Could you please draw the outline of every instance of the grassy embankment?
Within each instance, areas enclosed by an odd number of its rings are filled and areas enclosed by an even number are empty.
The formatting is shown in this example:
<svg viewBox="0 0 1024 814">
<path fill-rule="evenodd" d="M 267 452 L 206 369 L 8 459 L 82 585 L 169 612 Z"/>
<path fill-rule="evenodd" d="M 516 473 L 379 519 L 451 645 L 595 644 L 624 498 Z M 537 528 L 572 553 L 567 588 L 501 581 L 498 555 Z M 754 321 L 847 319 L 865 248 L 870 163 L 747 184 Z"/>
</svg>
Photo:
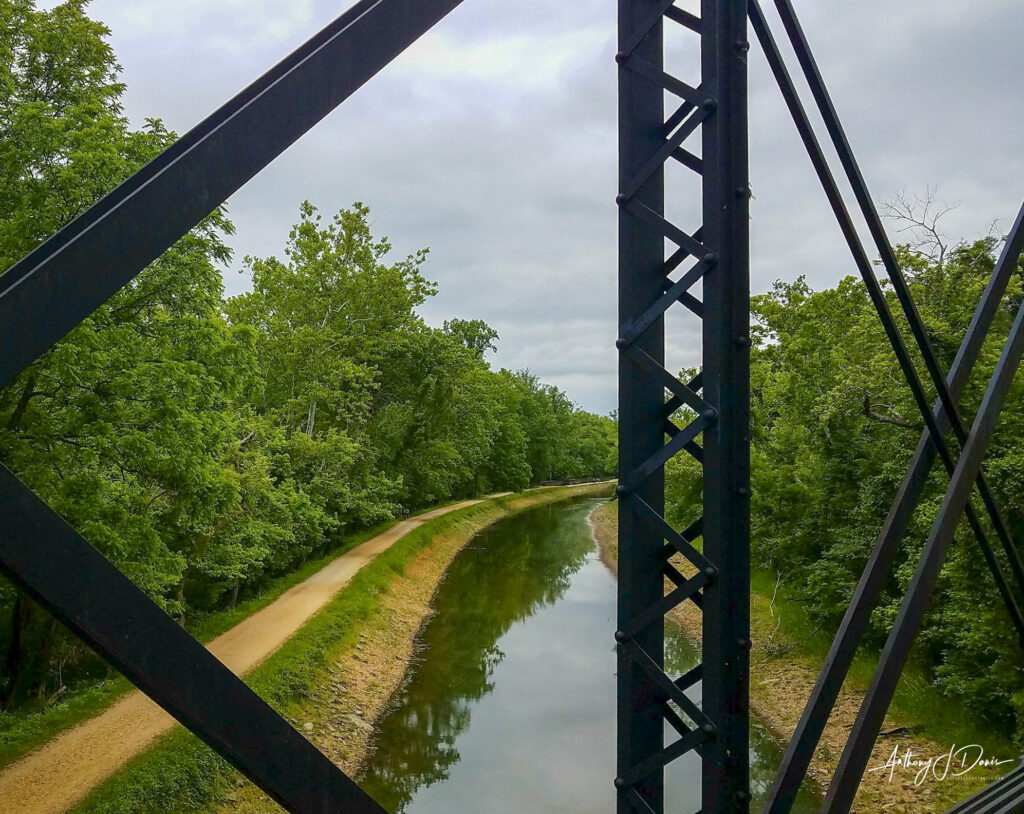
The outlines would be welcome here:
<svg viewBox="0 0 1024 814">
<path fill-rule="evenodd" d="M 752 575 L 751 620 L 753 648 L 751 654 L 751 702 L 754 711 L 780 742 L 789 741 L 831 642 L 776 585 L 776 575 L 763 572 Z M 884 764 L 896 747 L 913 749 L 917 759 L 944 755 L 952 745 L 981 744 L 987 755 L 1006 759 L 1018 754 L 1005 738 L 979 727 L 963 710 L 941 695 L 926 681 L 923 670 L 911 665 L 905 673 L 868 768 Z M 963 777 L 914 783 L 915 769 L 897 769 L 890 783 L 888 770 L 866 773 L 854 809 L 859 812 L 891 811 L 897 814 L 924 814 L 944 811 L 993 779 L 980 768 Z M 823 788 L 834 770 L 858 708 L 877 663 L 877 652 L 858 655 L 811 767 L 810 776 Z M 616 530 L 618 503 L 601 505 L 592 517 L 606 565 L 614 570 L 617 553 Z M 696 607 L 688 603 L 673 610 L 670 619 L 681 626 L 692 640 L 700 639 L 701 617 Z M 684 573 L 694 572 L 682 563 L 676 563 Z M 1006 764 L 997 771 L 1003 773 L 1013 764 Z"/>
<path fill-rule="evenodd" d="M 248 683 L 340 765 L 352 772 L 365 754 L 374 719 L 385 710 L 390 697 L 400 685 L 414 651 L 415 635 L 430 611 L 430 599 L 450 560 L 478 531 L 504 517 L 538 505 L 578 495 L 608 493 L 610 485 L 593 485 L 535 490 L 487 501 L 434 519 L 411 532 L 359 571 L 347 586 L 293 638 L 246 678 Z M 195 737 L 178 727 L 74 808 L 75 814 L 143 814 L 202 811 L 225 805 L 229 811 L 275 811 L 280 810 Z"/>
<path fill-rule="evenodd" d="M 72 686 L 58 698 L 39 708 L 0 712 L 0 766 L 10 764 L 63 731 L 99 713 L 134 688 L 124 677 L 117 676 Z M 185 626 L 199 641 L 207 643 L 270 604 L 291 588 L 313 575 L 340 555 L 388 529 L 399 521 L 393 520 L 348 536 L 327 552 L 298 569 L 270 580 L 259 593 L 231 607 L 185 619 Z M 446 504 L 422 510 L 431 511 Z"/>
</svg>

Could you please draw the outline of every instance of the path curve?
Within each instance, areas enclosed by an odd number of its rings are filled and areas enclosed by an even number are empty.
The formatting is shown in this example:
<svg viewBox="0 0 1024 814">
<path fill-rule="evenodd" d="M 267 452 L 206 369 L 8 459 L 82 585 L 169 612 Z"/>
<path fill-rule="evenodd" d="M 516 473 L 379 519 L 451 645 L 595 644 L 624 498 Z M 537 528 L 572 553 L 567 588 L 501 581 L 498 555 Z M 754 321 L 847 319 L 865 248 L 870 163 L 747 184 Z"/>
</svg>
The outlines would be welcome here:
<svg viewBox="0 0 1024 814">
<path fill-rule="evenodd" d="M 0 814 L 63 814 L 176 724 L 175 720 L 137 689 L 97 715 L 64 732 L 0 772 Z M 356 572 L 403 537 L 430 519 L 510 493 L 504 493 L 445 506 L 404 520 L 331 561 L 327 566 L 281 595 L 278 599 L 210 642 L 207 648 L 238 676 L 250 672 L 290 638 L 349 582 Z"/>
</svg>

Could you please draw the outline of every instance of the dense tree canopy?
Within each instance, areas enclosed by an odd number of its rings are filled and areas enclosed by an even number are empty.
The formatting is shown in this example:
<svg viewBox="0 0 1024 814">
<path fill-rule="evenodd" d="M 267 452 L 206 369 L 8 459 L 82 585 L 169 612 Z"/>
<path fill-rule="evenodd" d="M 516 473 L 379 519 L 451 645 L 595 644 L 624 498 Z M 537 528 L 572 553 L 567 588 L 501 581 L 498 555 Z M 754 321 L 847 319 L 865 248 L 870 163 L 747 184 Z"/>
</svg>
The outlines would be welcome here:
<svg viewBox="0 0 1024 814">
<path fill-rule="evenodd" d="M 180 617 L 223 605 L 336 543 L 340 536 L 441 500 L 500 490 L 516 490 L 541 481 L 609 474 L 613 458 L 613 420 L 584 413 L 556 388 L 544 385 L 527 372 L 493 371 L 484 357 L 499 338 L 482 320 L 451 319 L 441 328 L 429 327 L 415 311 L 437 288 L 422 275 L 427 251 L 395 261 L 388 241 L 371 234 L 368 208 L 358 203 L 326 220 L 306 202 L 282 258 L 245 258 L 253 291 L 225 301 L 220 268 L 231 256 L 224 239 L 233 232 L 225 211 L 219 209 L 0 393 L 0 458 L 169 612 Z M 156 119 L 134 130 L 119 105 L 124 90 L 104 26 L 87 18 L 85 0 L 38 12 L 31 0 L 0 0 L 0 269 L 7 267 L 166 147 L 174 138 Z M 31 694 L 49 694 L 78 660 L 85 670 L 95 663 L 48 615 L 4 582 L 0 586 L 0 654 L 6 654 L 0 699 L 10 705 Z"/>
<path fill-rule="evenodd" d="M 753 298 L 755 347 L 752 354 L 752 410 L 753 552 L 756 566 L 778 575 L 786 593 L 820 621 L 824 630 L 833 630 L 844 612 L 924 426 L 862 283 L 849 277 L 834 288 L 813 293 L 803 279 L 776 285 L 771 293 Z M 1024 662 L 1007 613 L 965 522 L 951 551 L 918 646 L 917 657 L 939 687 L 1002 728 L 1024 713 Z M 993 268 L 997 241 L 989 238 L 928 256 L 903 246 L 899 256 L 943 368 L 948 370 Z M 985 466 L 1016 540 L 1024 537 L 1024 384 L 1018 381 L 1009 397 Z M 880 647 L 889 630 L 949 480 L 944 469 L 937 463 L 871 625 L 869 645 Z M 961 406 L 969 421 L 979 402 L 1021 298 L 1021 274 L 1016 274 Z M 677 519 L 692 518 L 700 499 L 699 472 L 687 461 L 674 462 L 668 498 Z"/>
</svg>

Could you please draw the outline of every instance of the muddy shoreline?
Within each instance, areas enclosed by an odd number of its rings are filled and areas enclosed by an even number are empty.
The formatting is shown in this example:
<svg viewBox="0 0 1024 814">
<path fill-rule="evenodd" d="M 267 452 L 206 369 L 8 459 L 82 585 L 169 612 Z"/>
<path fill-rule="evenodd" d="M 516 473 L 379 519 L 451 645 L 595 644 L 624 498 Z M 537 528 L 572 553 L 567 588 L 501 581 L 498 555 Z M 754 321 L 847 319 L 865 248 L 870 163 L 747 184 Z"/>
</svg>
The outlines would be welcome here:
<svg viewBox="0 0 1024 814">
<path fill-rule="evenodd" d="M 800 655 L 797 642 L 787 640 L 772 617 L 769 600 L 755 594 L 752 598 L 751 709 L 781 745 L 788 743 L 817 677 L 817 668 Z M 914 771 L 896 772 L 891 782 L 889 770 L 866 773 L 852 810 L 859 812 L 894 812 L 898 814 L 939 814 L 994 779 L 978 776 L 914 784 Z M 863 695 L 848 684 L 843 690 L 808 773 L 819 795 L 823 794 L 837 764 Z M 894 716 L 887 718 L 868 767 L 883 766 L 897 747 L 902 754 L 908 747 L 918 756 L 939 756 L 949 751 L 950 745 L 938 743 L 914 734 L 914 722 Z M 598 543 L 601 560 L 612 572 L 616 572 L 617 542 L 617 503 L 606 503 L 595 509 L 590 518 Z M 681 627 L 691 641 L 700 643 L 702 617 L 696 606 L 689 602 L 670 611 L 669 618 Z M 696 570 L 677 559 L 672 562 L 688 577 Z M 666 579 L 666 592 L 671 585 Z"/>
</svg>

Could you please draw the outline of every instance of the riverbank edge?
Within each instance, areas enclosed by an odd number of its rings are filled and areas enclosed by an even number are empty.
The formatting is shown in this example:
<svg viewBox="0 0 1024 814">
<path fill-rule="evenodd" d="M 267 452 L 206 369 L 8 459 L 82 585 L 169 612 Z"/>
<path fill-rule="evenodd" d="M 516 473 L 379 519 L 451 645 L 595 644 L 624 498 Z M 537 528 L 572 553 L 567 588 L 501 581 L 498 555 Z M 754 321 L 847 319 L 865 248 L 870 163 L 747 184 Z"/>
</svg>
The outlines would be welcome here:
<svg viewBox="0 0 1024 814">
<path fill-rule="evenodd" d="M 417 633 L 430 612 L 429 603 L 451 560 L 480 530 L 504 518 L 541 505 L 581 496 L 610 494 L 611 482 L 568 487 L 545 487 L 493 499 L 435 518 L 409 533 L 361 569 L 338 595 L 268 660 L 247 677 L 247 683 L 350 774 L 363 755 L 375 720 L 385 709 L 406 675 Z M 107 781 L 71 810 L 76 814 L 154 814 L 158 812 L 281 811 L 278 807 L 188 732 L 177 728 Z M 394 614 L 394 603 L 425 606 L 410 633 Z M 421 569 L 434 558 L 444 562 L 423 603 L 415 598 L 429 579 Z M 370 633 L 381 629 L 394 631 L 388 641 L 372 642 Z M 339 705 L 347 698 L 359 698 L 362 703 L 349 709 Z"/>
<path fill-rule="evenodd" d="M 816 679 L 818 666 L 810 655 L 800 651 L 800 643 L 790 638 L 771 613 L 772 597 L 761 596 L 755 589 L 752 593 L 751 612 L 752 644 L 751 657 L 751 709 L 772 736 L 783 748 L 787 745 Z M 891 783 L 889 771 L 866 773 L 853 807 L 856 812 L 893 812 L 897 814 L 940 814 L 993 780 L 995 776 L 980 776 L 914 786 L 914 771 L 896 772 Z M 808 777 L 819 795 L 823 795 L 836 766 L 863 695 L 862 691 L 850 687 L 848 682 L 844 688 L 808 772 Z M 918 723 L 898 714 L 888 716 L 868 768 L 884 764 L 895 748 L 912 750 L 917 758 L 945 755 L 951 745 L 909 734 L 905 730 Z M 617 574 L 617 502 L 599 505 L 589 516 L 601 560 L 613 574 Z M 696 645 L 701 641 L 701 613 L 691 602 L 675 608 L 668 616 Z M 694 571 L 680 563 L 675 563 L 684 573 Z M 786 694 L 780 695 L 779 688 L 786 688 Z"/>
<path fill-rule="evenodd" d="M 72 689 L 54 704 L 27 713 L 9 712 L 1 713 L 12 717 L 0 729 L 0 771 L 67 730 L 103 712 L 136 688 L 120 674 Z M 393 519 L 349 535 L 329 550 L 299 568 L 272 578 L 260 592 L 241 601 L 234 606 L 203 614 L 187 621 L 185 628 L 199 641 L 205 644 L 269 605 L 293 587 L 312 576 L 335 559 L 373 537 L 385 532 L 401 520 Z M 432 511 L 458 501 L 453 500 L 423 509 L 419 514 Z"/>
</svg>

